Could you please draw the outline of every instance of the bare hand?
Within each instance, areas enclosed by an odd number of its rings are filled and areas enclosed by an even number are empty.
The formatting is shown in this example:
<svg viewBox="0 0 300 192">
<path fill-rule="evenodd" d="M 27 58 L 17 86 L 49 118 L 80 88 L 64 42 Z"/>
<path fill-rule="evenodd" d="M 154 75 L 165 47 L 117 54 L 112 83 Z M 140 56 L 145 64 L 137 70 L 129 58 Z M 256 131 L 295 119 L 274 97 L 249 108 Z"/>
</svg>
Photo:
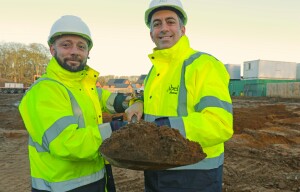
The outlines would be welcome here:
<svg viewBox="0 0 300 192">
<path fill-rule="evenodd" d="M 142 117 L 143 113 L 143 102 L 135 102 L 135 103 L 130 106 L 130 107 L 125 110 L 125 111 L 127 118 L 128 122 L 131 122 L 132 120 L 132 118 L 135 114 L 137 118 L 137 122 L 138 120 L 139 122 Z"/>
</svg>

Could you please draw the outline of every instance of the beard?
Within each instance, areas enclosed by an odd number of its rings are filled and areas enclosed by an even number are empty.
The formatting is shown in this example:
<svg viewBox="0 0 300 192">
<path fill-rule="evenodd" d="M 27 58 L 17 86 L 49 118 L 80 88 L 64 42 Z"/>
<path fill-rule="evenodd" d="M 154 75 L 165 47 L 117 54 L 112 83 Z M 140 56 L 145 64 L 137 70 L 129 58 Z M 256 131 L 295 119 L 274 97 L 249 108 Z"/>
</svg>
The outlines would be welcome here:
<svg viewBox="0 0 300 192">
<path fill-rule="evenodd" d="M 55 54 L 54 56 L 60 66 L 67 70 L 71 72 L 76 72 L 84 70 L 85 67 L 87 62 L 87 59 L 83 60 L 79 58 L 77 57 L 79 56 L 72 56 L 68 58 L 65 58 L 62 60 L 58 57 L 56 53 Z M 75 61 L 80 62 L 80 65 L 78 66 L 68 65 L 67 62 L 70 61 Z"/>
</svg>

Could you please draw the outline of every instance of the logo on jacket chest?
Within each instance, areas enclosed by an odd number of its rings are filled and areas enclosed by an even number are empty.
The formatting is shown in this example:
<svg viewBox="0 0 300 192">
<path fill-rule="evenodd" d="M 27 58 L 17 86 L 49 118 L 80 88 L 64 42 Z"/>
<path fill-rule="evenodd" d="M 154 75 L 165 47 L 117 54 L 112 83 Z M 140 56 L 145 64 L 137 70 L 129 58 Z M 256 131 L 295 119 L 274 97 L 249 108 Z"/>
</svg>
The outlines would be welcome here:
<svg viewBox="0 0 300 192">
<path fill-rule="evenodd" d="M 175 86 L 172 85 L 172 83 L 169 87 L 167 92 L 170 94 L 176 94 L 177 95 L 179 91 L 179 85 Z"/>
</svg>

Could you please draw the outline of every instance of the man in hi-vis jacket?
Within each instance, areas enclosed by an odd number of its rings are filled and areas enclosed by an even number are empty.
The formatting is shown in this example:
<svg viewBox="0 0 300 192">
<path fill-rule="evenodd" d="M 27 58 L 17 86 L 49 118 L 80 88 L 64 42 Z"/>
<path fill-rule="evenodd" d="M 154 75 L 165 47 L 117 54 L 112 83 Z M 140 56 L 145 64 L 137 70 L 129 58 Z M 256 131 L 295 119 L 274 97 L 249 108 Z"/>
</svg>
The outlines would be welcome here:
<svg viewBox="0 0 300 192">
<path fill-rule="evenodd" d="M 22 99 L 19 109 L 29 135 L 29 153 L 32 187 L 32 192 L 43 191 L 52 191 L 61 192 L 65 191 L 88 192 L 98 192 L 115 191 L 112 180 L 111 169 L 109 165 L 105 166 L 105 161 L 99 153 L 99 148 L 103 140 L 109 137 L 113 131 L 121 127 L 126 122 L 118 121 L 107 123 L 103 123 L 102 116 L 102 112 L 121 113 L 125 110 L 123 106 L 126 96 L 120 94 L 116 94 L 96 87 L 96 83 L 99 73 L 87 65 L 87 61 L 89 53 L 93 45 L 91 34 L 89 28 L 78 16 L 66 15 L 56 21 L 52 26 L 48 40 L 50 51 L 53 56 L 47 66 L 46 73 L 31 86 Z M 128 119 L 134 114 L 140 119 L 142 115 L 143 105 L 141 102 L 136 102 L 127 109 Z"/>
<path fill-rule="evenodd" d="M 144 117 L 146 121 L 154 122 L 158 125 L 166 125 L 178 129 L 183 136 L 188 139 L 200 143 L 207 156 L 205 159 L 195 164 L 175 168 L 161 171 L 145 171 L 145 192 L 222 192 L 222 180 L 224 157 L 224 142 L 231 138 L 233 134 L 233 120 L 232 103 L 228 88 L 228 84 L 230 78 L 228 73 L 222 62 L 217 59 L 212 55 L 194 50 L 190 47 L 189 40 L 185 33 L 186 31 L 187 15 L 180 1 L 181 0 L 152 0 L 149 7 L 145 13 L 145 21 L 150 30 L 150 37 L 156 46 L 153 50 L 153 53 L 149 54 L 149 58 L 153 65 L 146 78 L 144 84 Z"/>
</svg>

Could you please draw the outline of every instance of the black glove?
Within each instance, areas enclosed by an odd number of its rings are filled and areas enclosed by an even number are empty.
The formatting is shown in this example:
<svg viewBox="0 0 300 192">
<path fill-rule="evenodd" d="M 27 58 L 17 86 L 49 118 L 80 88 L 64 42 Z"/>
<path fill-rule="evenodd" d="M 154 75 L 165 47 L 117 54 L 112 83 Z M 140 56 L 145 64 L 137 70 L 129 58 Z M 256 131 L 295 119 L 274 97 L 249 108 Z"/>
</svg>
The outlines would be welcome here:
<svg viewBox="0 0 300 192">
<path fill-rule="evenodd" d="M 154 123 L 158 126 L 163 126 L 164 125 L 170 127 L 171 127 L 169 118 L 167 117 L 163 117 L 155 119 Z"/>
<path fill-rule="evenodd" d="M 128 122 L 126 121 L 118 120 L 114 120 L 110 122 L 110 125 L 112 129 L 112 131 L 115 131 L 128 124 Z"/>
</svg>

